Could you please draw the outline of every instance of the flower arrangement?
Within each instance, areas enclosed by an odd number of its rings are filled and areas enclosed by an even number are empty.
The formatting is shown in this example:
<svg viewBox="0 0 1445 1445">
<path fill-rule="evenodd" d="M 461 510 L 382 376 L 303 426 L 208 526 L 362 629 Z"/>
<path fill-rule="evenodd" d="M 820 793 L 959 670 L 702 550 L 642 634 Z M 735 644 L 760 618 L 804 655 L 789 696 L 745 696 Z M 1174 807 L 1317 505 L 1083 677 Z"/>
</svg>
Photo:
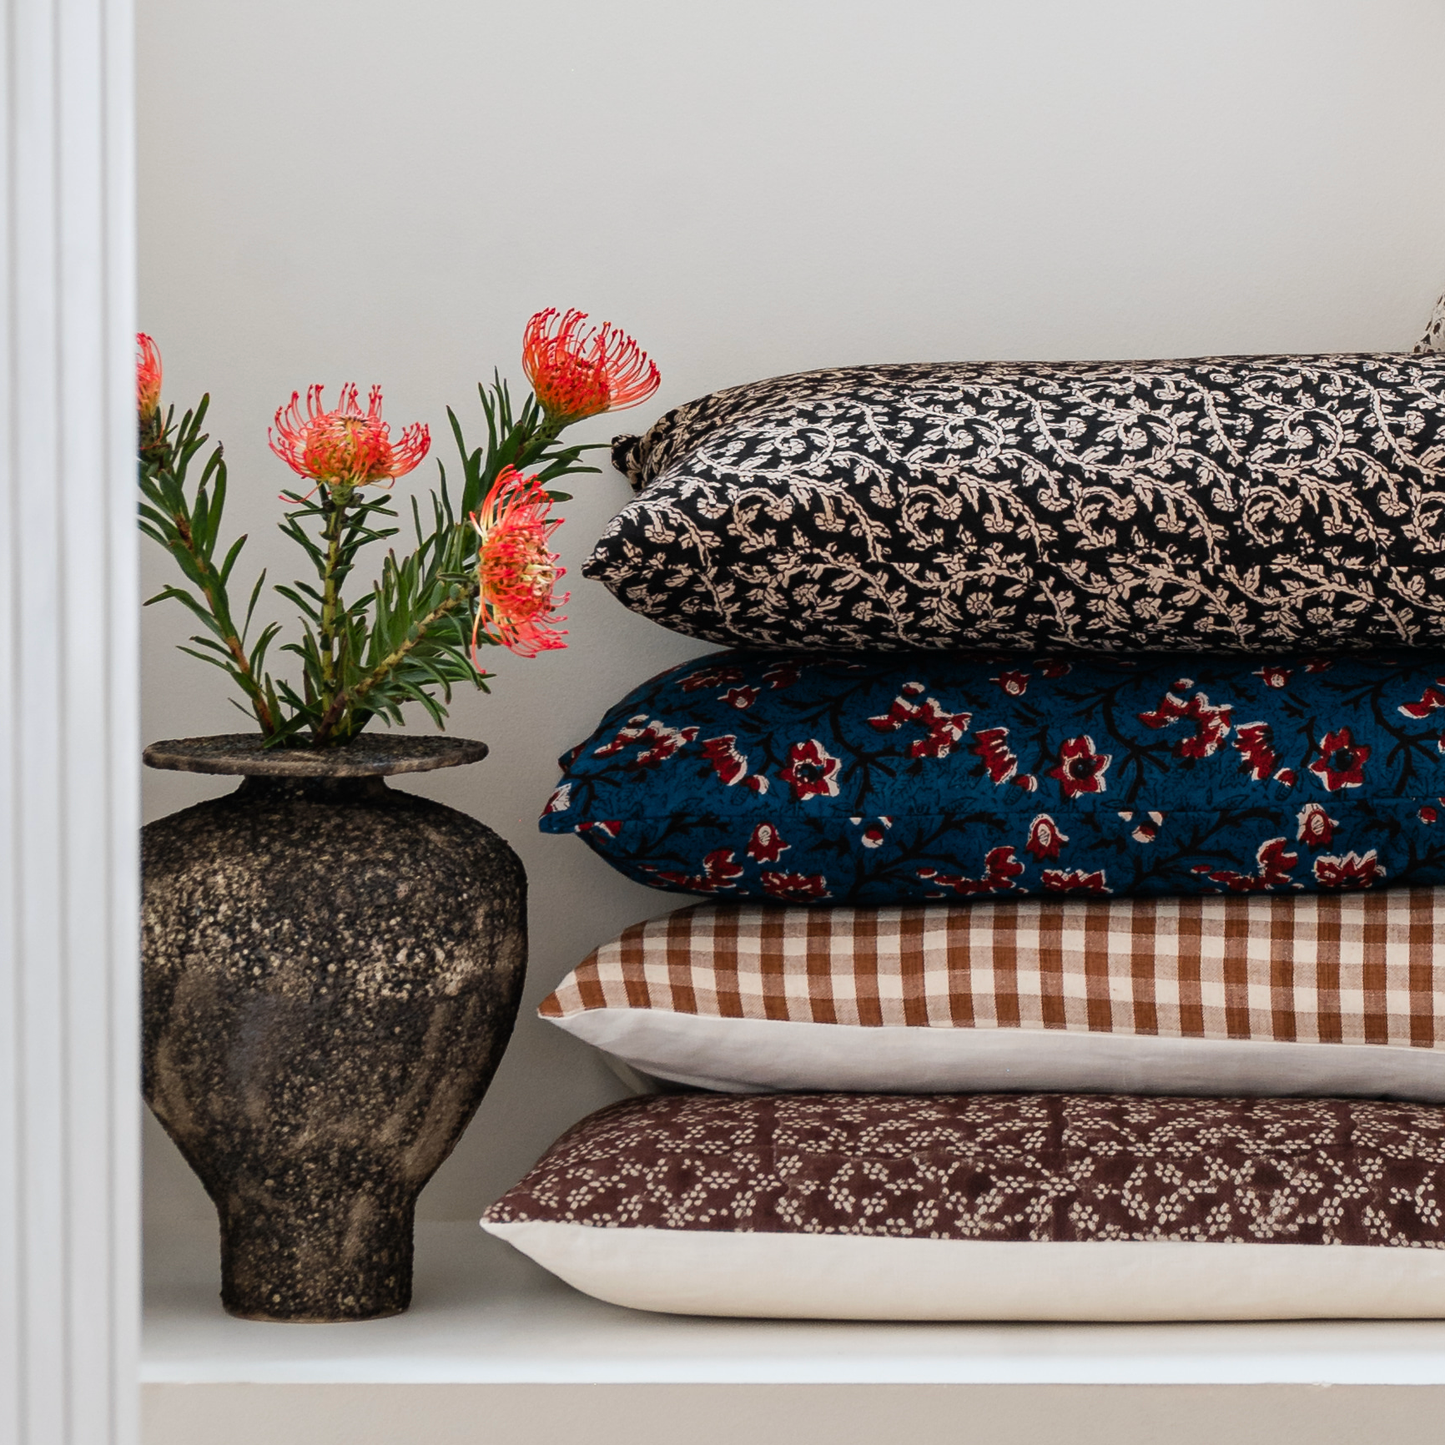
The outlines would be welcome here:
<svg viewBox="0 0 1445 1445">
<path fill-rule="evenodd" d="M 266 666 L 282 625 L 272 621 L 250 637 L 267 574 L 257 577 L 238 623 L 231 601 L 231 578 L 247 538 L 236 538 L 223 552 L 220 535 L 228 483 L 223 448 L 216 444 L 191 482 L 192 466 L 209 439 L 202 431 L 209 396 L 179 418 L 161 405 L 162 362 L 150 336 L 137 336 L 138 473 L 141 529 L 171 553 L 185 580 L 149 598 L 183 603 L 204 625 L 182 650 L 219 667 L 233 679 L 268 745 L 336 746 L 352 740 L 376 717 L 399 724 L 405 704 L 416 702 L 442 727 L 454 686 L 468 683 L 487 691 L 479 649 L 493 643 L 527 657 L 564 645 L 556 586 L 563 573 L 548 543 L 562 519 L 550 516 L 552 504 L 569 499 L 550 485 L 568 475 L 598 471 L 581 460 L 590 446 L 560 444 L 562 431 L 584 418 L 641 404 L 660 385 L 658 369 L 630 337 L 608 324 L 589 329 L 584 312 L 548 309 L 533 315 L 524 332 L 523 367 L 533 393 L 518 411 L 501 376 L 478 388 L 487 430 L 487 447 L 470 448 L 452 408 L 446 411 L 460 456 L 460 495 L 453 499 L 444 465 L 428 504 L 410 503 L 415 545 L 404 557 L 389 547 L 369 591 L 345 592 L 363 547 L 398 535 L 389 488 L 417 468 L 430 452 L 430 431 L 418 422 L 394 437 L 382 414 L 381 388 L 372 387 L 363 410 L 357 386 L 343 386 L 337 405 L 327 410 L 320 385 L 278 409 L 269 437 L 272 450 L 310 489 L 280 494 L 289 509 L 279 527 L 306 554 L 316 577 L 273 588 L 300 611 L 300 637 L 280 645 L 300 661 L 297 682 L 273 676 Z"/>
</svg>

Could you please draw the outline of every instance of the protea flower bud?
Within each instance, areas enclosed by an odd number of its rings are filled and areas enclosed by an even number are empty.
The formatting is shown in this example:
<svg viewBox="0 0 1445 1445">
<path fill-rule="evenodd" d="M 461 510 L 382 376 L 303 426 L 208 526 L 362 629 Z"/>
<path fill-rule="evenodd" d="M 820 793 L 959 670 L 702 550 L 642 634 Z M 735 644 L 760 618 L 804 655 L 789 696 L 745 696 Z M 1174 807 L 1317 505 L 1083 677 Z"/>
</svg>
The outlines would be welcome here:
<svg viewBox="0 0 1445 1445">
<path fill-rule="evenodd" d="M 152 426 L 160 409 L 160 349 L 143 331 L 136 331 L 136 411 L 140 417 L 140 430 L 145 431 Z"/>
<path fill-rule="evenodd" d="M 303 416 L 298 393 L 293 393 L 289 406 L 279 409 L 268 437 L 272 451 L 299 475 L 316 483 L 343 490 L 370 483 L 389 483 L 413 470 L 429 452 L 429 428 L 419 423 L 405 428 L 398 442 L 391 441 L 388 424 L 381 419 L 382 394 L 379 387 L 371 388 L 367 410 L 362 413 L 355 384 L 344 385 L 336 409 L 325 411 L 321 404 L 322 385 L 309 387 Z"/>
<path fill-rule="evenodd" d="M 547 517 L 552 501 L 536 476 L 524 476 L 509 466 L 500 473 L 478 511 L 468 518 L 479 536 L 478 561 L 479 604 L 472 636 L 472 660 L 481 672 L 476 650 L 483 635 L 525 657 L 567 646 L 555 624 L 567 620 L 554 611 L 571 596 L 554 597 L 555 584 L 565 573 L 546 544 L 562 520 Z"/>
<path fill-rule="evenodd" d="M 553 307 L 533 315 L 524 332 L 523 366 L 542 410 L 555 431 L 586 417 L 636 406 L 651 396 L 660 384 L 660 372 L 630 336 L 606 323 L 599 328 L 582 330 L 588 315 L 572 309 L 561 315 Z"/>
</svg>

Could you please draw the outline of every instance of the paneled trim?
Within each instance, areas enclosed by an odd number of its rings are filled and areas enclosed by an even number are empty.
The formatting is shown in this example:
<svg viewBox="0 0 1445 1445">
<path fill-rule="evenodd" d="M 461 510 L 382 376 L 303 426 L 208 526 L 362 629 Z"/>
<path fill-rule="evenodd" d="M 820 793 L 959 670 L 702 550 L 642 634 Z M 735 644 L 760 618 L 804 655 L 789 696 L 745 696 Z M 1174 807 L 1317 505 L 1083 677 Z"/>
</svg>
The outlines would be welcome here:
<svg viewBox="0 0 1445 1445">
<path fill-rule="evenodd" d="M 8 0 L 0 58 L 4 86 L 0 181 L 4 197 L 0 448 L 5 507 L 0 574 L 0 813 L 5 821 L 0 913 L 0 1271 L 14 1286 L 0 1291 L 0 1437 L 26 1445 L 130 1445 L 137 1437 L 135 1384 L 138 1326 L 136 846 L 138 775 L 133 346 L 134 314 L 133 18 L 130 0 Z"/>
</svg>

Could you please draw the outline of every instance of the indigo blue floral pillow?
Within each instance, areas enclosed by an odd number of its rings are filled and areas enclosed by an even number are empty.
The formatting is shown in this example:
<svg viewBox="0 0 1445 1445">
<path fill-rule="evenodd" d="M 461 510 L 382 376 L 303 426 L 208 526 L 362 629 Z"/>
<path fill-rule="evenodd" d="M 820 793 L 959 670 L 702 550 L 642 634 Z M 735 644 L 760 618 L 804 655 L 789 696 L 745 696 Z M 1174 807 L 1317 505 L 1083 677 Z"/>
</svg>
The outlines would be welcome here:
<svg viewBox="0 0 1445 1445">
<path fill-rule="evenodd" d="M 594 735 L 562 760 L 563 777 L 540 822 L 546 833 L 576 832 L 607 861 L 638 882 L 678 892 L 793 902 L 875 903 L 1029 894 L 1109 895 L 1351 889 L 1390 884 L 1445 885 L 1445 653 L 1349 658 L 1208 659 L 1195 655 L 1063 658 L 919 653 L 848 659 L 737 650 L 685 664 L 644 683 L 605 715 Z"/>
</svg>

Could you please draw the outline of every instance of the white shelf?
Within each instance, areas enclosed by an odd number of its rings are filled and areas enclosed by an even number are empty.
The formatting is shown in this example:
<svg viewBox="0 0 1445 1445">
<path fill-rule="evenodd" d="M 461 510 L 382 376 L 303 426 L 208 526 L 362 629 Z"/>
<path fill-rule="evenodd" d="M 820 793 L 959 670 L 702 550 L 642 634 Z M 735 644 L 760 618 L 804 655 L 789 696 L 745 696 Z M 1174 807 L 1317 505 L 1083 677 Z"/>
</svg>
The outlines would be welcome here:
<svg viewBox="0 0 1445 1445">
<path fill-rule="evenodd" d="M 1226 1385 L 1282 1384 L 1445 1385 L 1445 1322 L 1332 1322 L 1142 1325 L 897 1324 L 743 1321 L 655 1315 L 603 1304 L 570 1289 L 471 1223 L 418 1226 L 415 1301 L 409 1314 L 390 1320 L 330 1326 L 272 1325 L 231 1319 L 220 1309 L 216 1233 L 201 1226 L 170 1234 L 152 1252 L 145 1308 L 142 1381 L 147 1384 L 1057 1384 Z"/>
</svg>

